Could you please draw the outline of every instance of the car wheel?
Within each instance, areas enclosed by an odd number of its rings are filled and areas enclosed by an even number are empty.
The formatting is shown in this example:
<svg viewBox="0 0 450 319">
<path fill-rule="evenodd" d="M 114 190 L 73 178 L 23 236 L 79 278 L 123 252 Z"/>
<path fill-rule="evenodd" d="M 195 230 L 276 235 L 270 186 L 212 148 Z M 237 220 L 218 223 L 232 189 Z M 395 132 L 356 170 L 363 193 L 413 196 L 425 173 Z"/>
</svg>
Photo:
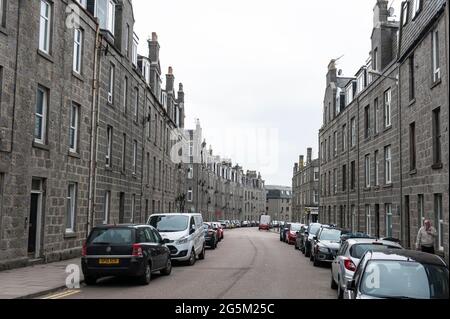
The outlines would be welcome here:
<svg viewBox="0 0 450 319">
<path fill-rule="evenodd" d="M 338 286 L 333 277 L 333 275 L 331 272 L 331 289 L 335 290 L 338 289 Z"/>
<path fill-rule="evenodd" d="M 84 279 L 85 284 L 89 286 L 94 285 L 96 284 L 97 280 L 97 278 L 93 276 L 85 276 Z"/>
<path fill-rule="evenodd" d="M 190 257 L 188 261 L 188 265 L 191 266 L 193 266 L 194 265 L 196 261 L 196 257 L 194 248 L 192 246 Z"/>
<path fill-rule="evenodd" d="M 314 256 L 312 250 L 309 254 L 310 261 L 313 261 L 314 260 Z"/>
<path fill-rule="evenodd" d="M 339 278 L 338 280 L 337 289 L 337 298 L 339 299 L 343 299 L 343 292 L 340 282 Z"/>
<path fill-rule="evenodd" d="M 164 269 L 160 271 L 161 275 L 163 275 L 167 276 L 171 274 L 172 268 L 172 263 L 170 257 L 169 257 L 166 264 L 166 268 L 164 268 Z"/>
<path fill-rule="evenodd" d="M 199 255 L 199 258 L 200 260 L 204 260 L 205 258 L 205 246 L 203 246 L 202 251 Z M 213 244 L 213 248 L 214 250 L 214 246 Z"/>
<path fill-rule="evenodd" d="M 151 267 L 150 263 L 147 263 L 145 267 L 144 273 L 139 277 L 139 280 L 140 284 L 144 285 L 148 285 L 150 283 L 151 279 Z"/>
<path fill-rule="evenodd" d="M 321 264 L 320 263 L 316 258 L 314 255 L 313 260 L 313 264 L 316 268 L 317 267 Z"/>
<path fill-rule="evenodd" d="M 310 252 L 306 247 L 305 250 L 305 254 L 304 252 L 305 257 L 310 257 Z"/>
</svg>

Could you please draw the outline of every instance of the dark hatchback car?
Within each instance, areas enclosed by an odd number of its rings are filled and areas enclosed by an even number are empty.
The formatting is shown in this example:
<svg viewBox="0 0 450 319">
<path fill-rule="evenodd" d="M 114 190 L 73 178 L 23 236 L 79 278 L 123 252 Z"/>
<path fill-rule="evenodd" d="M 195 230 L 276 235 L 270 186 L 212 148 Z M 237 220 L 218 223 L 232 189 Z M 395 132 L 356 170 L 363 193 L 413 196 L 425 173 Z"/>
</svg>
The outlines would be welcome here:
<svg viewBox="0 0 450 319">
<path fill-rule="evenodd" d="M 290 230 L 291 227 L 291 223 L 285 223 L 284 226 L 280 227 L 280 241 L 285 242 L 286 242 L 287 234 Z"/>
<path fill-rule="evenodd" d="M 303 225 L 297 233 L 295 245 L 295 249 L 297 249 L 303 252 L 304 252 L 305 238 L 305 232 L 307 232 L 308 226 L 304 225 Z"/>
<path fill-rule="evenodd" d="M 210 223 L 204 223 L 205 237 L 205 245 L 210 248 L 213 249 L 217 248 L 218 243 L 219 241 L 218 234 L 218 230 Z"/>
<path fill-rule="evenodd" d="M 348 282 L 344 295 L 344 299 L 449 299 L 449 272 L 448 267 L 441 257 L 435 255 L 416 251 L 395 249 L 384 251 L 368 251 L 363 257 L 356 270 L 352 280 Z"/>
<path fill-rule="evenodd" d="M 136 277 L 141 284 L 149 284 L 153 272 L 159 271 L 164 275 L 169 275 L 172 269 L 172 265 L 170 257 L 170 252 L 157 230 L 151 226 L 145 225 L 103 225 L 105 226 L 94 227 L 83 246 L 81 263 L 86 285 L 91 285 L 95 284 L 98 278 L 110 276 L 123 276 Z"/>
<path fill-rule="evenodd" d="M 314 266 L 318 266 L 322 263 L 331 263 L 336 256 L 341 244 L 341 236 L 349 232 L 349 231 L 342 229 L 331 227 L 321 227 L 318 233 L 313 239 L 313 246 L 311 256 Z"/>
</svg>

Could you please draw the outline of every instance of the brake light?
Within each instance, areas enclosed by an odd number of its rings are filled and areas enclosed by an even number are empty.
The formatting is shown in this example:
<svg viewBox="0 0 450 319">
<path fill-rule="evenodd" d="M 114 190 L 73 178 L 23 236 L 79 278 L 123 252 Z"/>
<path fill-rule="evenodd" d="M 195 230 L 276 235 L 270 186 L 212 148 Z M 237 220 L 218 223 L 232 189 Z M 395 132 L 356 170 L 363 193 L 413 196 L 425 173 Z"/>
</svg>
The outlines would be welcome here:
<svg viewBox="0 0 450 319">
<path fill-rule="evenodd" d="M 82 247 L 82 255 L 84 258 L 87 254 L 87 246 L 86 241 L 84 241 Z"/>
<path fill-rule="evenodd" d="M 133 244 L 133 248 L 132 255 L 134 257 L 143 257 L 143 253 L 142 246 L 139 244 Z"/>
<path fill-rule="evenodd" d="M 351 259 L 345 259 L 344 262 L 344 266 L 347 270 L 351 271 L 355 271 L 356 270 L 356 266 L 355 265 Z"/>
</svg>

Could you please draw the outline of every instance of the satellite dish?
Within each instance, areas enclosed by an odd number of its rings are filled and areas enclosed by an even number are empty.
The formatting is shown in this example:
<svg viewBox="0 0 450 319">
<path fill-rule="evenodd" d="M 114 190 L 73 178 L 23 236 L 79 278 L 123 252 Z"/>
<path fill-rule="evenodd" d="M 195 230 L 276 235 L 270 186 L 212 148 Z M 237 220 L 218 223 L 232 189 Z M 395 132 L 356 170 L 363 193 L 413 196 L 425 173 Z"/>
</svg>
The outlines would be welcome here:
<svg viewBox="0 0 450 319">
<path fill-rule="evenodd" d="M 338 71 L 338 75 L 341 76 L 343 72 L 342 69 L 339 69 Z"/>
<path fill-rule="evenodd" d="M 394 14 L 395 13 L 395 9 L 392 7 L 391 6 L 388 10 L 389 17 L 392 17 Z"/>
</svg>

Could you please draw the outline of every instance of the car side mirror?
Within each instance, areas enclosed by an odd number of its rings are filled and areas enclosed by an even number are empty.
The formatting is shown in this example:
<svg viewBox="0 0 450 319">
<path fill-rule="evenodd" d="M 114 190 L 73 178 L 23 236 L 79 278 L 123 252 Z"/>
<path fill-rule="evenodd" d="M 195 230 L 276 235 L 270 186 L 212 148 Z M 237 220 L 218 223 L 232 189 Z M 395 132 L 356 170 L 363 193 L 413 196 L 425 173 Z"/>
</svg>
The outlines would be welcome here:
<svg viewBox="0 0 450 319">
<path fill-rule="evenodd" d="M 195 227 L 193 224 L 190 229 L 190 234 L 196 233 L 195 232 Z"/>
<path fill-rule="evenodd" d="M 317 241 L 319 239 L 317 238 L 319 237 L 315 236 L 314 235 L 313 240 Z"/>
</svg>

